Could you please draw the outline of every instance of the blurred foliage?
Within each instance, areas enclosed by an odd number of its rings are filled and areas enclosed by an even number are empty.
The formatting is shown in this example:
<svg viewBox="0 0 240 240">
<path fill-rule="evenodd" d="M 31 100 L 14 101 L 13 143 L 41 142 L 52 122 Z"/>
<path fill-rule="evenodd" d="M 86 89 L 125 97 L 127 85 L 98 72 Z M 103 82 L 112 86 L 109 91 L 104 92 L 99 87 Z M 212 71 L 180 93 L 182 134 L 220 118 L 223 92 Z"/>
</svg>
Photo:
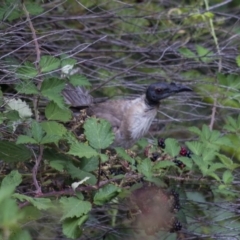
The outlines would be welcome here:
<svg viewBox="0 0 240 240">
<path fill-rule="evenodd" d="M 1 177 L 0 200 L 0 239 L 40 239 L 44 238 L 99 239 L 125 239 L 127 233 L 133 239 L 147 239 L 212 238 L 217 232 L 219 237 L 229 239 L 239 236 L 239 167 L 240 155 L 239 68 L 240 64 L 239 43 L 240 26 L 238 22 L 240 7 L 239 1 L 200 0 L 196 1 L 167 1 L 145 0 L 112 1 L 106 0 L 56 1 L 6 0 L 0 3 L 1 33 L 1 46 L 0 67 L 1 82 L 0 101 L 1 106 L 0 121 L 1 126 L 0 153 Z M 119 148 L 106 150 L 115 139 L 108 121 L 87 117 L 83 110 L 80 119 L 73 116 L 71 109 L 65 103 L 61 93 L 66 83 L 91 89 L 91 93 L 99 100 L 123 95 L 132 98 L 143 92 L 148 84 L 158 81 L 188 82 L 193 88 L 195 93 L 191 99 L 166 100 L 160 110 L 159 115 L 150 132 L 167 140 L 153 139 L 153 143 L 149 145 L 147 140 L 142 139 L 130 150 Z M 168 212 L 169 216 L 177 216 L 184 228 L 185 232 L 170 233 L 173 226 L 156 226 L 151 222 L 150 230 L 156 235 L 151 236 L 142 231 L 127 231 L 137 219 L 129 213 L 149 210 L 149 199 L 144 197 L 144 204 L 132 209 L 132 198 L 135 190 L 155 185 L 160 188 L 177 189 L 184 204 L 179 212 Z"/>
</svg>

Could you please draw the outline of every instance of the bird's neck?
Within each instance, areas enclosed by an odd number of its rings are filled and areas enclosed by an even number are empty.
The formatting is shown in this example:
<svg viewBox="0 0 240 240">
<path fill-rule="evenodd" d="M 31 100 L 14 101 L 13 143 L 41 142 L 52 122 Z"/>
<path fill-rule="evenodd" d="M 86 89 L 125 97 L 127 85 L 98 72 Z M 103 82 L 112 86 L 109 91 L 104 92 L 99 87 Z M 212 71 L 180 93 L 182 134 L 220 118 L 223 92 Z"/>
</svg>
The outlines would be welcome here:
<svg viewBox="0 0 240 240">
<path fill-rule="evenodd" d="M 147 109 L 151 110 L 155 108 L 158 108 L 160 104 L 160 102 L 153 101 L 149 100 L 145 95 L 144 97 L 144 101 L 147 108 Z"/>
</svg>

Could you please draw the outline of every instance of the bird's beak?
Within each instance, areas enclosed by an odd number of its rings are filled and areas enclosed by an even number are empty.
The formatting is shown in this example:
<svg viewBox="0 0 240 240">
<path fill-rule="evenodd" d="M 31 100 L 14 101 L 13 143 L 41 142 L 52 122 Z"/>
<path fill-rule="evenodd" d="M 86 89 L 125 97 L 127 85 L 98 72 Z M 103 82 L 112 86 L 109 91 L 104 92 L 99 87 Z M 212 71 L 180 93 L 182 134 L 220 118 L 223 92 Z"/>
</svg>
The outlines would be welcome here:
<svg viewBox="0 0 240 240">
<path fill-rule="evenodd" d="M 170 83 L 170 91 L 174 93 L 184 92 L 189 91 L 194 91 L 189 87 L 184 85 L 172 83 Z"/>
</svg>

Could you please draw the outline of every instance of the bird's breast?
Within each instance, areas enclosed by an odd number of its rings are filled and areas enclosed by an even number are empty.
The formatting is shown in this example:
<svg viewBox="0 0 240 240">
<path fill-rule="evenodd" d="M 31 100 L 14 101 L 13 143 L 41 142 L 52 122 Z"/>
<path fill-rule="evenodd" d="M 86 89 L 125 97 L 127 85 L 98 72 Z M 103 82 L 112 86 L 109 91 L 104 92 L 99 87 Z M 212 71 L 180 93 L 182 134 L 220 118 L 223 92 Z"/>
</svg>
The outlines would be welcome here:
<svg viewBox="0 0 240 240">
<path fill-rule="evenodd" d="M 157 113 L 157 108 L 151 108 L 148 106 L 142 101 L 138 102 L 140 103 L 135 103 L 131 109 L 129 109 L 129 126 L 128 131 L 129 129 L 130 138 L 134 140 L 137 140 L 145 135 L 148 131 Z"/>
</svg>

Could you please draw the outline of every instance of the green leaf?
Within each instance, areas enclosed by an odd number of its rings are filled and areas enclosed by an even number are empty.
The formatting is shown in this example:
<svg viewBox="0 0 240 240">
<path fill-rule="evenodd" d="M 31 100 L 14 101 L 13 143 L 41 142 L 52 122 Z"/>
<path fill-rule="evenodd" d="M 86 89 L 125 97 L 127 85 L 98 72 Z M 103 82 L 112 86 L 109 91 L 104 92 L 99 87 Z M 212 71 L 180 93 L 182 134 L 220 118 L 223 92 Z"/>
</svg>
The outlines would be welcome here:
<svg viewBox="0 0 240 240">
<path fill-rule="evenodd" d="M 195 59 L 197 57 L 196 54 L 189 49 L 185 47 L 183 47 L 178 50 L 183 56 L 187 58 L 191 58 Z"/>
<path fill-rule="evenodd" d="M 10 236 L 9 240 L 32 240 L 31 236 L 27 230 L 22 229 L 18 229 L 18 230 L 13 231 Z"/>
<path fill-rule="evenodd" d="M 44 132 L 40 124 L 41 123 L 39 123 L 36 121 L 32 121 L 31 127 L 31 131 L 34 141 L 35 139 L 37 143 L 40 143 L 44 135 Z"/>
<path fill-rule="evenodd" d="M 191 142 L 186 142 L 187 147 L 191 150 L 190 151 L 197 155 L 201 155 L 204 148 L 204 146 L 201 142 L 193 141 Z"/>
<path fill-rule="evenodd" d="M 46 106 L 45 111 L 45 115 L 48 120 L 57 120 L 59 121 L 66 122 L 70 120 L 72 115 L 71 111 L 67 108 L 60 108 L 56 103 L 52 102 L 51 102 Z"/>
<path fill-rule="evenodd" d="M 190 131 L 197 134 L 199 136 L 201 136 L 201 130 L 199 128 L 195 127 L 190 127 L 188 128 L 189 130 Z"/>
<path fill-rule="evenodd" d="M 6 187 L 11 186 L 15 188 L 16 187 L 22 182 L 22 175 L 16 170 L 14 170 L 9 173 L 9 174 L 4 177 L 1 183 L 1 187 Z"/>
<path fill-rule="evenodd" d="M 94 204 L 98 205 L 102 205 L 107 202 L 108 202 L 118 195 L 120 193 L 121 189 L 118 187 L 112 184 L 109 184 L 99 189 L 94 196 L 94 200 L 93 198 Z"/>
<path fill-rule="evenodd" d="M 142 160 L 140 164 L 138 164 L 137 168 L 140 173 L 141 173 L 148 178 L 152 177 L 153 172 L 152 171 L 152 163 L 150 159 L 146 158 L 147 159 Z"/>
<path fill-rule="evenodd" d="M 109 160 L 109 156 L 106 154 L 101 154 L 100 152 L 99 156 L 101 160 L 101 163 L 103 163 Z"/>
<path fill-rule="evenodd" d="M 87 172 L 96 171 L 94 170 L 98 169 L 99 164 L 99 160 L 98 157 L 91 157 L 90 159 L 86 158 L 82 158 L 80 164 L 80 169 Z"/>
<path fill-rule="evenodd" d="M 103 119 L 90 118 L 88 119 L 87 119 L 84 125 L 85 133 L 86 137 L 89 142 L 91 146 L 97 149 L 104 149 L 110 146 L 111 142 L 112 144 L 114 140 L 114 135 L 112 131 L 112 127 L 110 123 L 107 121 Z"/>
<path fill-rule="evenodd" d="M 225 155 L 218 153 L 217 155 L 218 157 L 225 166 L 227 168 L 231 169 L 233 165 L 233 161 L 228 157 Z"/>
<path fill-rule="evenodd" d="M 48 135 L 56 135 L 62 137 L 67 131 L 67 129 L 60 123 L 53 121 L 43 121 L 42 123 L 41 121 L 41 125 L 44 130 L 47 134 Z"/>
<path fill-rule="evenodd" d="M 214 60 L 213 55 L 215 54 L 207 49 L 199 45 L 197 45 L 196 48 L 199 58 L 200 56 L 201 61 L 205 62 L 203 63 L 208 63 Z"/>
<path fill-rule="evenodd" d="M 208 140 L 209 139 L 211 135 L 211 131 L 208 126 L 204 124 L 202 127 L 202 131 L 201 138 L 204 140 Z"/>
<path fill-rule="evenodd" d="M 44 9 L 44 7 L 43 9 L 39 3 L 29 2 L 30 3 L 26 2 L 26 5 L 25 5 L 28 11 L 31 15 L 41 15 L 39 14 L 43 13 Z"/>
<path fill-rule="evenodd" d="M 52 71 L 57 69 L 58 67 L 59 69 L 60 64 L 60 60 L 57 58 L 50 56 L 42 56 L 40 60 L 39 64 L 41 68 L 41 72 L 43 73 Z"/>
<path fill-rule="evenodd" d="M 207 148 L 206 149 L 205 148 L 203 152 L 202 150 L 202 160 L 205 162 L 210 162 L 215 159 L 216 153 L 215 149 L 211 149 Z"/>
<path fill-rule="evenodd" d="M 47 135 L 43 137 L 40 143 L 41 144 L 56 143 L 57 145 L 57 143 L 60 139 L 60 137 L 56 135 Z"/>
<path fill-rule="evenodd" d="M 19 201 L 24 202 L 22 201 L 27 201 L 29 202 L 39 210 L 46 210 L 52 207 L 53 206 L 51 200 L 48 198 L 33 198 L 26 195 L 21 194 L 17 193 L 15 193 L 14 192 L 13 197 L 18 199 Z"/>
<path fill-rule="evenodd" d="M 80 179 L 81 180 L 87 177 L 89 177 L 88 181 L 87 179 L 86 182 L 88 184 L 95 185 L 97 183 L 97 179 L 96 179 L 95 175 L 92 174 L 88 172 L 82 170 L 76 167 L 72 164 L 68 164 L 66 168 L 68 172 L 74 180 L 76 177 L 76 179 Z"/>
<path fill-rule="evenodd" d="M 164 161 L 160 161 L 156 163 L 153 167 L 153 169 L 157 169 L 155 170 L 159 169 L 162 169 L 167 168 L 172 166 L 176 166 L 174 165 L 176 164 L 171 161 L 167 160 L 162 160 Z"/>
<path fill-rule="evenodd" d="M 28 94 L 32 94 L 36 95 L 40 93 L 39 92 L 36 85 L 34 84 L 32 80 L 26 80 L 24 81 L 24 80 L 22 81 L 18 84 L 15 86 L 15 89 L 19 92 L 17 93 Z"/>
<path fill-rule="evenodd" d="M 36 68 L 33 64 L 29 62 L 25 62 L 25 64 L 17 69 L 16 73 L 18 78 L 23 79 L 31 79 L 37 76 L 38 72 Z"/>
<path fill-rule="evenodd" d="M 80 217 L 89 213 L 92 208 L 91 203 L 87 201 L 83 201 L 75 197 L 62 197 L 60 200 L 61 205 L 63 210 L 63 215 L 61 219 L 61 221 L 67 218 Z"/>
<path fill-rule="evenodd" d="M 18 145 L 12 142 L 6 141 L 0 141 L 0 159 L 6 162 L 22 162 L 30 159 L 32 155 L 32 153 L 26 146 L 22 145 Z"/>
<path fill-rule="evenodd" d="M 240 67 L 240 56 L 239 54 L 236 58 L 236 62 L 238 67 Z"/>
<path fill-rule="evenodd" d="M 169 138 L 168 137 L 165 141 L 165 150 L 170 156 L 174 157 L 178 155 L 180 150 L 180 147 L 178 143 L 175 139 Z"/>
<path fill-rule="evenodd" d="M 179 160 L 184 164 L 185 164 L 187 168 L 192 169 L 193 163 L 193 162 L 190 158 L 186 157 L 178 157 L 178 161 Z"/>
<path fill-rule="evenodd" d="M 83 87 L 91 86 L 91 84 L 87 78 L 85 76 L 77 74 L 75 74 L 70 76 L 69 77 L 69 82 L 74 86 L 85 86 Z"/>
<path fill-rule="evenodd" d="M 98 154 L 95 149 L 94 150 L 91 146 L 81 143 L 73 143 L 72 145 L 71 143 L 70 149 L 68 153 L 69 154 L 73 154 L 71 155 L 77 156 L 81 158 L 82 157 L 91 158 L 89 157 L 97 156 Z"/>
<path fill-rule="evenodd" d="M 226 170 L 223 174 L 222 178 L 224 183 L 227 184 L 232 184 L 232 183 L 234 179 L 234 178 L 231 171 L 230 170 Z"/>
<path fill-rule="evenodd" d="M 63 90 L 65 86 L 65 82 L 63 80 L 56 78 L 49 78 L 44 80 L 42 85 L 41 90 L 42 95 L 52 101 L 58 105 L 58 107 L 63 108 L 65 107 L 63 95 L 62 97 L 61 92 Z"/>
<path fill-rule="evenodd" d="M 73 66 L 77 63 L 77 60 L 72 58 L 66 58 L 62 60 L 61 61 L 61 67 L 64 67 L 68 65 Z"/>
<path fill-rule="evenodd" d="M 34 139 L 26 135 L 19 135 L 17 139 L 16 144 L 38 144 L 38 142 Z"/>
<path fill-rule="evenodd" d="M 63 231 L 64 235 L 65 235 L 69 238 L 75 239 L 79 238 L 82 234 L 82 230 L 79 226 L 79 224 L 81 224 L 89 218 L 87 217 L 89 216 L 85 215 L 80 218 L 81 219 L 77 218 L 69 218 L 64 220 L 62 224 Z"/>
<path fill-rule="evenodd" d="M 15 121 L 19 120 L 20 118 L 19 112 L 15 110 L 12 110 L 5 112 L 3 116 L 7 118 L 8 120 Z"/>
<path fill-rule="evenodd" d="M 118 147 L 115 148 L 115 149 L 119 157 L 120 157 L 126 161 L 127 161 L 133 165 L 134 163 L 135 165 L 135 160 L 128 155 L 125 150 L 125 149 Z"/>
</svg>

